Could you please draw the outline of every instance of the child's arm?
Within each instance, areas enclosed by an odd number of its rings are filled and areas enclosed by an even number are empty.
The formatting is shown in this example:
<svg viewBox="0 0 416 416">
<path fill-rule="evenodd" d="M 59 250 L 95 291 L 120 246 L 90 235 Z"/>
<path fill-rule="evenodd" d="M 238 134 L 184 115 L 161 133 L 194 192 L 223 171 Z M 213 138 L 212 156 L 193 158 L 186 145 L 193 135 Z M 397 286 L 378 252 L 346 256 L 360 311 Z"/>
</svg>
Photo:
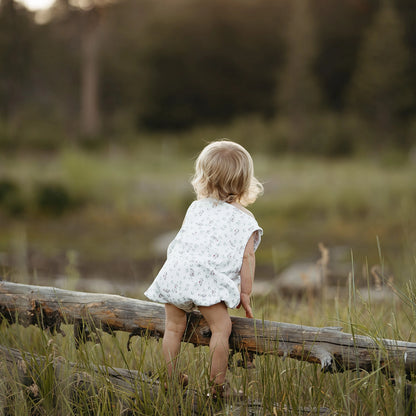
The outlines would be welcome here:
<svg viewBox="0 0 416 416">
<path fill-rule="evenodd" d="M 252 287 L 254 278 L 255 268 L 255 254 L 254 245 L 255 233 L 253 233 L 248 241 L 244 252 L 242 266 L 240 273 L 241 282 L 240 305 L 238 306 L 242 306 L 246 312 L 246 318 L 254 318 L 253 313 L 250 304 L 250 296 L 252 291 Z"/>
</svg>

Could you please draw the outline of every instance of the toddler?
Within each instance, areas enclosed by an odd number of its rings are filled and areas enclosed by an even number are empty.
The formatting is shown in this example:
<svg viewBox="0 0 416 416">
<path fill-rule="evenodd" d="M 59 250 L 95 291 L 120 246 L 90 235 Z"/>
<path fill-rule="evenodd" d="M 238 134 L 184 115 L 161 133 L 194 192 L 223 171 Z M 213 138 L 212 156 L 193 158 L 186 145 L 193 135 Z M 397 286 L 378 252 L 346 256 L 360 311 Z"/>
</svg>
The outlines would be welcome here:
<svg viewBox="0 0 416 416">
<path fill-rule="evenodd" d="M 186 312 L 198 309 L 206 320 L 212 333 L 209 346 L 211 359 L 210 379 L 213 397 L 225 397 L 229 392 L 225 380 L 228 362 L 229 346 L 229 338 L 232 324 L 227 308 L 236 308 L 243 307 L 248 318 L 253 318 L 250 300 L 255 269 L 255 251 L 259 244 L 263 231 L 259 226 L 254 217 L 245 207 L 256 200 L 264 188 L 254 176 L 252 157 L 241 145 L 231 141 L 221 140 L 210 143 L 204 148 L 197 159 L 192 182 L 197 198 L 189 207 L 180 230 L 168 248 L 166 262 L 145 294 L 151 300 L 165 304 L 166 323 L 162 346 L 170 379 L 174 374 L 181 341 L 186 327 Z M 187 385 L 187 376 L 183 373 L 181 380 L 182 385 Z"/>
</svg>

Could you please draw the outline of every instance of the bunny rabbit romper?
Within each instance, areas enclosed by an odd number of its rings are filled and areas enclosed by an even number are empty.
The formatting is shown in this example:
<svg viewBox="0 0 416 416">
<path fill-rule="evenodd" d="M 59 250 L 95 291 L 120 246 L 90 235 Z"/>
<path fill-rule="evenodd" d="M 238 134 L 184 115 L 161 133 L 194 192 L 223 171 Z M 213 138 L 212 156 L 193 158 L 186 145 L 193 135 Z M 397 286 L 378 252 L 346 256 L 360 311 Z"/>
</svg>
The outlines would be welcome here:
<svg viewBox="0 0 416 416">
<path fill-rule="evenodd" d="M 242 266 L 243 256 L 249 238 L 255 232 L 254 247 L 255 251 L 260 242 L 263 231 L 253 216 L 228 203 L 211 198 L 205 198 L 193 202 L 189 207 L 180 230 L 168 248 L 166 262 L 145 294 L 150 300 L 162 303 L 170 303 L 188 312 L 199 306 L 210 306 L 224 301 L 229 308 L 236 308 L 240 301 L 240 270 Z"/>
</svg>

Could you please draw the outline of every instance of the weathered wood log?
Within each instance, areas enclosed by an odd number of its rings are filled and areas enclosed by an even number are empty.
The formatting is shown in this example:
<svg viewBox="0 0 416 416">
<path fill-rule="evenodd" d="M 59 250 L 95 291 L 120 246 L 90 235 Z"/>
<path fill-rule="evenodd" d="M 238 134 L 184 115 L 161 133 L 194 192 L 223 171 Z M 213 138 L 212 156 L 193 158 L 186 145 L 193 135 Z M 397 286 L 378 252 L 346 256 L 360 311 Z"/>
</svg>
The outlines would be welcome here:
<svg viewBox="0 0 416 416">
<path fill-rule="evenodd" d="M 94 390 L 97 386 L 96 381 L 98 376 L 105 377 L 107 382 L 109 381 L 112 386 L 119 391 L 132 395 L 137 395 L 138 399 L 143 399 L 142 385 L 146 385 L 146 394 L 150 395 L 150 399 L 156 397 L 160 387 L 158 381 L 152 380 L 152 378 L 135 370 L 89 365 L 87 369 L 75 363 L 66 362 L 62 357 L 50 359 L 27 352 L 22 353 L 18 350 L 14 348 L 10 348 L 0 345 L 0 355 L 2 364 L 9 370 L 9 374 L 13 374 L 21 384 L 27 387 L 38 384 L 37 375 L 39 369 L 45 369 L 47 365 L 52 365 L 54 373 L 54 377 L 60 382 L 65 378 L 65 384 L 67 388 L 74 389 L 79 388 L 80 384 L 86 385 Z"/>
<path fill-rule="evenodd" d="M 27 352 L 22 353 L 18 350 L 0 345 L 0 376 L 4 383 L 10 383 L 10 379 L 6 372 L 13 375 L 11 379 L 26 387 L 27 394 L 35 402 L 40 399 L 39 392 L 44 382 L 42 374 L 47 367 L 53 373 L 47 381 L 49 390 L 60 386 L 65 389 L 65 395 L 69 395 L 74 403 L 81 401 L 82 404 L 86 401 L 79 396 L 95 397 L 103 387 L 111 391 L 111 396 L 123 410 L 123 414 L 128 414 L 132 408 L 140 408 L 144 402 L 156 402 L 160 391 L 160 381 L 136 370 L 92 365 L 84 366 L 77 363 L 68 362 L 61 357 L 54 358 L 41 356 Z M 198 415 L 197 401 L 195 397 L 191 402 L 194 414 Z M 195 395 L 195 391 L 189 390 L 191 396 Z M 65 409 L 61 409 L 60 413 L 64 414 Z"/>
<path fill-rule="evenodd" d="M 230 339 L 230 346 L 235 351 L 242 351 L 252 354 L 272 354 L 320 364 L 323 371 L 333 372 L 356 369 L 370 371 L 380 367 L 388 374 L 392 374 L 399 368 L 403 368 L 408 375 L 416 372 L 416 343 L 385 339 L 378 339 L 345 333 L 336 328 L 320 328 L 236 317 L 232 317 L 233 330 Z M 98 294 L 71 291 L 54 288 L 18 284 L 1 281 L 0 286 L 0 315 L 10 322 L 18 322 L 23 325 L 36 325 L 59 332 L 62 323 L 75 324 L 81 338 L 86 334 L 82 331 L 85 325 L 98 328 L 106 332 L 125 331 L 132 335 L 162 337 L 164 332 L 164 308 L 160 304 L 132 299 L 116 295 Z M 198 312 L 193 312 L 188 315 L 188 324 L 183 340 L 198 345 L 209 345 L 210 331 L 205 319 Z"/>
<path fill-rule="evenodd" d="M 62 357 L 51 360 L 41 356 L 26 352 L 22 353 L 18 350 L 0 345 L 0 361 L 9 372 L 22 386 L 26 386 L 32 399 L 37 399 L 39 385 L 42 381 L 37 379 L 37 371 L 51 364 L 56 384 L 62 384 L 68 389 L 75 400 L 78 393 L 83 392 L 89 395 L 96 395 L 97 391 L 101 387 L 97 378 L 104 377 L 106 381 L 106 385 L 110 384 L 118 401 L 123 401 L 124 410 L 127 415 L 133 406 L 140 408 L 142 402 L 156 401 L 160 392 L 161 385 L 158 381 L 136 370 L 89 365 L 87 370 L 77 364 L 64 361 Z M 244 400 L 232 400 L 233 415 L 237 416 L 251 414 L 263 414 L 263 407 L 261 402 Z M 206 413 L 205 408 L 210 405 L 209 397 L 200 398 L 197 391 L 190 389 L 185 389 L 185 395 L 190 398 L 189 403 L 192 409 L 192 414 Z M 314 409 L 309 407 L 297 409 L 296 414 L 321 415 L 331 414 L 329 409 L 325 408 Z M 278 409 L 280 414 L 292 414 L 292 410 L 282 407 L 277 402 L 274 406 Z M 2 367 L 0 367 L 0 375 L 7 384 L 7 378 L 1 373 Z"/>
</svg>

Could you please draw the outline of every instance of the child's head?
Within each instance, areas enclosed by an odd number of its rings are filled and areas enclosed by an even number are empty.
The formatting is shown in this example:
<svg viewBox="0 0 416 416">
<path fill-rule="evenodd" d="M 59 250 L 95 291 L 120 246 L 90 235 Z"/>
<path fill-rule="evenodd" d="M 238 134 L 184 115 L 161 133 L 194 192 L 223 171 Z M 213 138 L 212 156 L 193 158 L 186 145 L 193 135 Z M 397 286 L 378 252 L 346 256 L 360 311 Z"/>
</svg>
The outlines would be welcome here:
<svg viewBox="0 0 416 416">
<path fill-rule="evenodd" d="M 263 191 L 263 186 L 254 176 L 253 162 L 249 153 L 240 145 L 234 142 L 226 140 L 219 140 L 211 143 L 204 148 L 198 157 L 195 166 L 195 172 L 192 183 L 198 199 L 208 197 L 212 197 L 227 202 L 238 202 L 243 205 L 247 205 L 254 202 Z"/>
</svg>

